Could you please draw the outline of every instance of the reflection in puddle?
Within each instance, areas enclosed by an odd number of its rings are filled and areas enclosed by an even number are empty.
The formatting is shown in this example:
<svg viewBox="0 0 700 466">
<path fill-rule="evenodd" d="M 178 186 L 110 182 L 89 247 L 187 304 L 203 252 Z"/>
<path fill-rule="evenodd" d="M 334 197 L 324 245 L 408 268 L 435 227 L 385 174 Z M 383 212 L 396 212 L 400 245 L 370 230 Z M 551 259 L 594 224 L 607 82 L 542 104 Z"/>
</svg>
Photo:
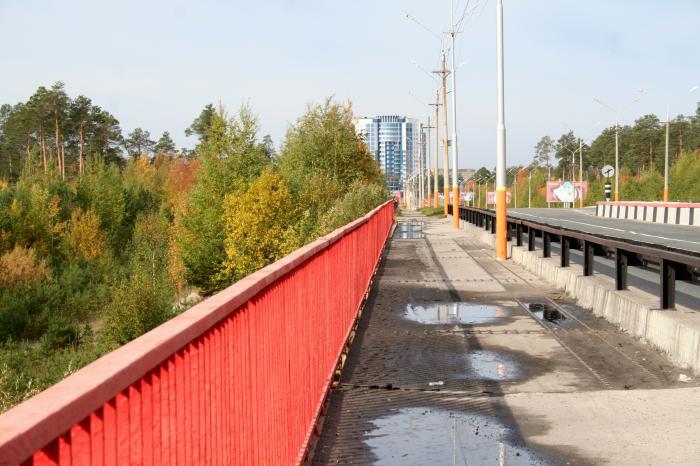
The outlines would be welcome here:
<svg viewBox="0 0 700 466">
<path fill-rule="evenodd" d="M 423 222 L 398 222 L 394 235 L 394 239 L 420 239 L 424 237 L 423 230 Z"/>
<path fill-rule="evenodd" d="M 365 434 L 364 442 L 372 451 L 376 457 L 376 464 L 389 465 L 423 465 L 427 464 L 446 465 L 460 464 L 477 465 L 518 465 L 547 464 L 533 451 L 515 440 L 515 431 L 497 419 L 491 417 L 466 413 L 455 413 L 439 409 L 425 408 L 402 408 L 394 414 L 371 421 L 374 428 Z"/>
<path fill-rule="evenodd" d="M 462 302 L 420 305 L 407 304 L 404 317 L 410 320 L 423 324 L 461 324 L 468 325 L 490 323 L 504 317 L 508 317 L 511 314 L 509 309 L 499 306 L 474 304 Z"/>
<path fill-rule="evenodd" d="M 474 350 L 467 353 L 467 362 L 469 374 L 469 378 L 474 378 L 482 380 L 499 381 L 504 381 L 515 380 L 521 377 L 521 372 L 518 364 L 506 356 L 497 352 L 485 350 Z"/>
</svg>

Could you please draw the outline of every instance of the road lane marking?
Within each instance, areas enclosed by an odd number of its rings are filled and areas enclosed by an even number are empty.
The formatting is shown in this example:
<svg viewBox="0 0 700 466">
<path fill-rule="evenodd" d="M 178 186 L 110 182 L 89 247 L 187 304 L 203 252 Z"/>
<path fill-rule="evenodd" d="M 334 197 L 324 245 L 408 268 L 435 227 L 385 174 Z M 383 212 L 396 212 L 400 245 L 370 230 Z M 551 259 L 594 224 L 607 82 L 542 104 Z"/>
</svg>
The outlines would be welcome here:
<svg viewBox="0 0 700 466">
<path fill-rule="evenodd" d="M 676 238 L 670 238 L 661 236 L 635 232 L 630 230 L 621 229 L 594 224 L 565 219 L 539 216 L 525 213 L 518 213 L 518 215 L 522 215 L 544 220 L 574 223 L 577 224 L 597 228 L 601 228 L 615 231 L 628 232 L 633 235 L 639 235 L 662 240 L 700 245 L 700 242 L 680 239 Z"/>
</svg>

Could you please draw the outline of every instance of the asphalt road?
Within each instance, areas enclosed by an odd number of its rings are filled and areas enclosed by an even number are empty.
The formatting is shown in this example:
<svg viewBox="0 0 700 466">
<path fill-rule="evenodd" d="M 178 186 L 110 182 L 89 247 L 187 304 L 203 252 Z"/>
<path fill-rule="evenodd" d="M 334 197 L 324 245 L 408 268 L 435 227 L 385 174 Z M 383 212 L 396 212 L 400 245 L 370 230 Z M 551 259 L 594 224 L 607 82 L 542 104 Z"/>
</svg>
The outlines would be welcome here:
<svg viewBox="0 0 700 466">
<path fill-rule="evenodd" d="M 508 209 L 508 215 L 514 217 L 578 231 L 655 246 L 660 246 L 679 251 L 700 255 L 700 228 L 696 226 L 687 226 L 649 223 L 639 221 L 599 217 L 595 216 L 595 209 L 589 208 L 580 209 L 544 208 L 536 208 L 532 209 Z"/>
</svg>

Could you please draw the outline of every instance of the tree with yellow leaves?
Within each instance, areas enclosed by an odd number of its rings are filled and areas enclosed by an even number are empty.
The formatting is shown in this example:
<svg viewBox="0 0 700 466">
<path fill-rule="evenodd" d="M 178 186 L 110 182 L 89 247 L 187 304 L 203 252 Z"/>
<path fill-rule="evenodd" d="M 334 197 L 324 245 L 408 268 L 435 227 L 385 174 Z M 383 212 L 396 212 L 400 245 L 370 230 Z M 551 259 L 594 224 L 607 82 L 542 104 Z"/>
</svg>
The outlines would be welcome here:
<svg viewBox="0 0 700 466">
<path fill-rule="evenodd" d="M 66 252 L 77 259 L 87 262 L 94 260 L 101 256 L 105 251 L 106 243 L 107 239 L 106 234 L 100 227 L 100 218 L 90 209 L 84 212 L 79 209 L 72 211 L 71 218 L 65 231 L 64 238 L 66 248 Z"/>
<path fill-rule="evenodd" d="M 225 245 L 226 258 L 220 273 L 222 280 L 235 281 L 283 257 L 299 247 L 299 235 L 296 229 L 296 210 L 288 188 L 283 178 L 267 168 L 256 181 L 251 184 L 248 190 L 243 193 L 232 193 L 227 196 L 224 203 Z"/>
</svg>

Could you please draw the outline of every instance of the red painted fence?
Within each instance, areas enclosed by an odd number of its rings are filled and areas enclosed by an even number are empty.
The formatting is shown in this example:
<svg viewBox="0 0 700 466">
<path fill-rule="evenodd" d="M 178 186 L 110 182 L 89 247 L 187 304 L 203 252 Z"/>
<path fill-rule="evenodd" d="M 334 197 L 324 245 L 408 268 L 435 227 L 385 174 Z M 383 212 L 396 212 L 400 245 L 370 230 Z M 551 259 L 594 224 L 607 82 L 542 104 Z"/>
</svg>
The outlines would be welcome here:
<svg viewBox="0 0 700 466">
<path fill-rule="evenodd" d="M 390 201 L 363 217 L 246 278 L 132 342 L 98 360 L 54 386 L 0 416 L 0 465 L 145 465 L 250 464 L 283 465 L 303 462 L 308 444 L 338 360 L 366 292 L 393 223 L 393 207 Z"/>
</svg>

